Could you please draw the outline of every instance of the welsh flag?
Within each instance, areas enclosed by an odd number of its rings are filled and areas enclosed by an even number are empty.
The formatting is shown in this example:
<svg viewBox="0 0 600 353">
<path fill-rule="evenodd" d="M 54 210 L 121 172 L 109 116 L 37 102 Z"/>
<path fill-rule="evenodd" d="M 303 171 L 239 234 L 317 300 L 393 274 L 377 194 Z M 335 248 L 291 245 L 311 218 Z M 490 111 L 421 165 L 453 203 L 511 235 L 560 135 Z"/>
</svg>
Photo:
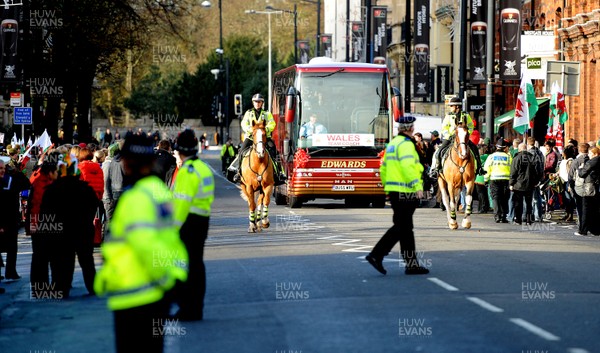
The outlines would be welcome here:
<svg viewBox="0 0 600 353">
<path fill-rule="evenodd" d="M 548 126 L 554 126 L 554 118 L 558 118 L 558 123 L 563 124 L 568 120 L 568 114 L 566 111 L 565 95 L 561 91 L 561 89 L 557 82 L 555 81 L 552 86 L 551 91 L 550 110 L 549 121 Z"/>
<path fill-rule="evenodd" d="M 52 145 L 50 138 L 46 129 L 43 134 L 32 144 L 28 148 L 23 155 L 20 164 L 23 172 L 27 163 L 31 158 L 31 149 L 36 146 L 39 146 L 45 154 Z"/>
<path fill-rule="evenodd" d="M 524 75 L 522 79 L 518 94 L 515 111 L 515 115 L 512 128 L 521 134 L 525 134 L 527 130 L 533 127 L 533 119 L 538 109 L 538 105 L 531 79 L 530 79 Z"/>
</svg>

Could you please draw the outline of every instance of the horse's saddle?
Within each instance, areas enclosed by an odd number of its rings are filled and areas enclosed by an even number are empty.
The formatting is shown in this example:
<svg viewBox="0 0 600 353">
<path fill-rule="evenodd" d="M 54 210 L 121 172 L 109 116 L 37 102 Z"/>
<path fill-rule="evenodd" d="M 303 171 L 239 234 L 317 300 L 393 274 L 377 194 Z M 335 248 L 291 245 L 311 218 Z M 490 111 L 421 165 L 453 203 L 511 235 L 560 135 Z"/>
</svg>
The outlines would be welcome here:
<svg viewBox="0 0 600 353">
<path fill-rule="evenodd" d="M 451 151 L 452 146 L 454 145 L 452 143 L 447 146 L 441 149 L 439 149 L 434 153 L 442 153 L 441 156 L 441 166 L 443 169 L 443 167 L 449 156 Z M 471 156 L 475 157 L 472 150 L 467 143 L 467 149 L 468 149 Z M 475 161 L 475 165 L 477 165 L 478 161 Z M 433 157 L 434 161 L 436 156 Z"/>
</svg>

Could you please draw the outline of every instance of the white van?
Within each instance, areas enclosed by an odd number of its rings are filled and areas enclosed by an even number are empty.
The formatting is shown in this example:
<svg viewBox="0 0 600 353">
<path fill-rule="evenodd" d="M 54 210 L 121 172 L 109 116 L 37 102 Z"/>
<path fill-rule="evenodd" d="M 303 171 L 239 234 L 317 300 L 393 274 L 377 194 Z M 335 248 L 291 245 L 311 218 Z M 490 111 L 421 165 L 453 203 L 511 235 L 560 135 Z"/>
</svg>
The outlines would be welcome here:
<svg viewBox="0 0 600 353">
<path fill-rule="evenodd" d="M 417 133 L 417 132 L 422 134 L 424 140 L 431 140 L 431 132 L 435 130 L 441 133 L 442 123 L 443 119 L 442 117 L 426 115 L 409 113 L 412 116 L 416 117 L 414 126 L 415 126 L 414 132 Z M 398 130 L 398 123 L 394 123 L 394 129 L 393 133 L 396 137 Z"/>
</svg>

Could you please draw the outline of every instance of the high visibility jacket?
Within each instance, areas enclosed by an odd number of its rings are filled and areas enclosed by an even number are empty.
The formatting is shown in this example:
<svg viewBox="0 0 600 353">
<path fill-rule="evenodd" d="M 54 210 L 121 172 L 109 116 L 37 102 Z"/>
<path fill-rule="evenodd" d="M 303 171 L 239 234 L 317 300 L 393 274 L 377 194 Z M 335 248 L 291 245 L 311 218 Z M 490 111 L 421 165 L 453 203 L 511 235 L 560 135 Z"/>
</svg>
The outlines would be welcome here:
<svg viewBox="0 0 600 353">
<path fill-rule="evenodd" d="M 483 168 L 487 173 L 485 176 L 485 181 L 494 180 L 510 180 L 510 170 L 512 162 L 512 158 L 509 153 L 501 152 L 496 152 L 487 157 Z"/>
<path fill-rule="evenodd" d="M 184 161 L 177 174 L 173 188 L 174 196 L 174 218 L 176 226 L 179 228 L 184 224 L 189 214 L 193 214 L 206 217 L 210 216 L 212 203 L 214 199 L 214 177 L 212 172 L 208 166 L 202 161 L 195 156 Z"/>
<path fill-rule="evenodd" d="M 452 114 L 447 114 L 442 123 L 442 128 L 441 135 L 442 139 L 446 140 L 450 139 L 450 137 L 454 135 L 456 128 L 456 115 Z M 461 111 L 459 114 L 463 117 L 467 123 L 467 127 L 469 134 L 472 134 L 474 129 L 474 124 L 471 116 L 467 113 Z"/>
<path fill-rule="evenodd" d="M 419 162 L 419 157 L 414 143 L 407 135 L 399 134 L 388 144 L 380 170 L 381 179 L 384 185 L 385 192 L 414 192 L 423 190 L 422 174 L 424 169 L 423 165 Z"/>
<path fill-rule="evenodd" d="M 245 113 L 241 123 L 241 127 L 244 134 L 246 138 L 252 140 L 252 121 L 257 122 L 260 120 L 264 120 L 265 124 L 265 128 L 268 138 L 271 138 L 272 131 L 276 128 L 276 123 L 271 113 L 265 110 L 261 110 L 258 117 L 256 115 L 257 111 L 254 109 L 249 109 Z"/>
<path fill-rule="evenodd" d="M 226 143 L 222 148 L 221 153 L 221 157 L 223 157 L 226 155 L 233 157 L 235 156 L 235 151 L 233 145 L 226 146 L 228 145 Z"/>
<path fill-rule="evenodd" d="M 131 189 L 124 192 L 118 202 L 110 224 L 110 237 L 102 246 L 104 264 L 96 276 L 94 286 L 96 293 L 108 296 L 108 307 L 112 310 L 123 310 L 150 304 L 161 300 L 166 292 L 175 285 L 176 280 L 185 281 L 187 276 L 188 253 L 173 222 L 172 211 L 172 193 L 157 176 L 148 176 L 138 181 Z"/>
</svg>

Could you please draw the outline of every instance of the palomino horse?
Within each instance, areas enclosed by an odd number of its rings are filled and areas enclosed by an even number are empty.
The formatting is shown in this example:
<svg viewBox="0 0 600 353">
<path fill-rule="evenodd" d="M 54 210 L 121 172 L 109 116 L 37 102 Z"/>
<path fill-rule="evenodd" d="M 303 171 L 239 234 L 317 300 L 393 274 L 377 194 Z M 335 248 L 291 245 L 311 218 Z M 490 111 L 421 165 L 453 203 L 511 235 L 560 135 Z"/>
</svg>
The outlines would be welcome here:
<svg viewBox="0 0 600 353">
<path fill-rule="evenodd" d="M 262 228 L 268 228 L 270 225 L 268 217 L 268 206 L 270 202 L 270 196 L 273 192 L 274 184 L 274 174 L 273 164 L 266 147 L 267 142 L 264 121 L 252 122 L 252 130 L 253 144 L 248 154 L 242 157 L 241 168 L 241 195 L 244 200 L 248 202 L 249 212 L 249 224 L 248 233 L 260 232 Z"/>
<path fill-rule="evenodd" d="M 447 212 L 448 224 L 450 229 L 457 229 L 458 225 L 456 219 L 456 210 L 459 203 L 461 190 L 466 186 L 466 195 L 465 200 L 466 204 L 465 213 L 465 217 L 462 222 L 462 227 L 469 229 L 471 226 L 470 216 L 472 211 L 472 195 L 475 183 L 475 161 L 468 146 L 468 131 L 465 126 L 458 125 L 455 132 L 454 142 L 449 148 L 448 157 L 444 160 L 442 173 L 438 176 L 438 183 Z"/>
</svg>

